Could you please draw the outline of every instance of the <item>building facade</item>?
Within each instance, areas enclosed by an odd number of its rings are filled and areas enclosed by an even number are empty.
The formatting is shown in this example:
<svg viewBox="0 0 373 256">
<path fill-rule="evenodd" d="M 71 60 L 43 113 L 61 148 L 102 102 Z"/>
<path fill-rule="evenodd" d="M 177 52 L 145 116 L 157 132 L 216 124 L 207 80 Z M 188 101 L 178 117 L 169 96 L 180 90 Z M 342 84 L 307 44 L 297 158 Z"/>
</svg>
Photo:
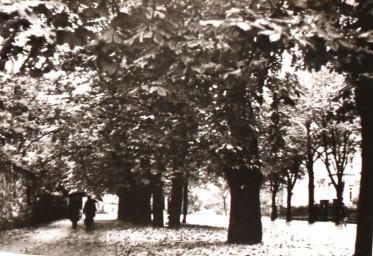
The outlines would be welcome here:
<svg viewBox="0 0 373 256">
<path fill-rule="evenodd" d="M 357 207 L 357 202 L 359 194 L 361 165 L 361 156 L 356 156 L 348 165 L 345 170 L 343 178 L 344 185 L 343 200 L 346 207 L 353 208 Z M 315 203 L 318 204 L 328 201 L 331 205 L 336 198 L 336 190 L 333 185 L 324 164 L 321 160 L 316 161 L 314 166 L 315 178 Z M 308 204 L 308 177 L 306 172 L 304 177 L 297 181 L 293 190 L 292 202 L 292 206 L 296 207 L 307 206 Z M 285 187 L 279 195 L 278 202 L 278 206 L 286 207 L 286 201 L 287 193 Z"/>
</svg>

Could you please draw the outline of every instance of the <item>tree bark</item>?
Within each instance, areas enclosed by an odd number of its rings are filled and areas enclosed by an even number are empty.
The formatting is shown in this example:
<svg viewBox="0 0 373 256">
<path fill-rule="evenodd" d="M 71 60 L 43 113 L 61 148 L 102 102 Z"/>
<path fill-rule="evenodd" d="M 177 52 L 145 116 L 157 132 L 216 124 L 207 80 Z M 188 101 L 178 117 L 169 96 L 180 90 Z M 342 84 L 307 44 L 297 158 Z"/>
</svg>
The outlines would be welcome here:
<svg viewBox="0 0 373 256">
<path fill-rule="evenodd" d="M 362 135 L 362 166 L 358 207 L 357 226 L 357 232 L 355 248 L 355 256 L 372 255 L 372 244 L 373 222 L 373 153 L 373 86 L 373 79 L 370 79 L 359 82 L 356 91 L 356 103 L 361 117 Z"/>
<path fill-rule="evenodd" d="M 342 219 L 345 217 L 344 214 L 343 194 L 344 187 L 344 183 L 341 181 L 339 181 L 336 188 L 336 192 L 337 198 L 334 207 L 334 221 L 337 225 L 341 224 Z"/>
<path fill-rule="evenodd" d="M 170 228 L 178 228 L 180 225 L 180 220 L 182 204 L 183 179 L 183 177 L 182 173 L 176 173 L 173 175 L 175 175 L 173 179 L 172 180 L 171 195 L 171 199 L 169 205 L 169 224 L 168 224 Z"/>
<path fill-rule="evenodd" d="M 143 225 L 147 225 L 151 223 L 151 216 L 150 199 L 151 195 L 148 188 L 141 187 L 134 189 L 133 188 L 124 190 L 118 193 L 119 200 L 118 211 L 118 219 L 124 221 L 129 222 L 135 224 Z"/>
<path fill-rule="evenodd" d="M 309 181 L 308 188 L 308 222 L 311 223 L 312 223 L 316 222 L 317 217 L 316 215 L 314 201 L 314 188 L 315 190 L 314 182 L 314 178 L 313 163 L 307 165 L 307 169 Z"/>
<path fill-rule="evenodd" d="M 186 219 L 188 211 L 188 181 L 186 181 L 184 182 L 183 195 L 183 218 L 182 223 L 186 223 Z"/>
<path fill-rule="evenodd" d="M 314 169 L 313 171 L 314 158 L 312 150 L 311 139 L 311 131 L 310 122 L 307 122 L 306 126 L 307 134 L 307 153 L 306 166 L 308 174 L 309 181 L 308 186 L 308 221 L 309 223 L 313 223 L 315 222 L 317 217 L 316 216 L 314 201 L 314 188 L 315 190 L 314 181 Z"/>
<path fill-rule="evenodd" d="M 128 189 L 124 189 L 118 193 L 119 200 L 118 207 L 118 220 L 129 222 L 132 222 L 133 220 L 134 199 L 134 197 L 132 191 Z"/>
<path fill-rule="evenodd" d="M 307 139 L 307 150 L 306 167 L 308 175 L 308 223 L 312 223 L 316 222 L 317 219 L 315 205 L 315 174 L 313 169 L 313 165 L 315 161 L 314 156 L 315 152 L 312 148 L 311 126 L 311 122 L 307 121 L 306 125 Z"/>
<path fill-rule="evenodd" d="M 124 196 L 120 193 L 118 193 L 118 206 L 117 219 L 120 220 L 124 221 L 125 217 L 124 210 L 125 212 L 124 200 Z"/>
<path fill-rule="evenodd" d="M 276 220 L 278 216 L 277 209 L 276 201 L 277 193 L 279 191 L 275 190 L 272 190 L 272 194 L 271 215 L 271 221 L 275 221 Z"/>
<path fill-rule="evenodd" d="M 292 198 L 292 191 L 291 189 L 287 189 L 287 203 L 286 218 L 286 222 L 291 222 L 292 218 L 291 200 Z"/>
<path fill-rule="evenodd" d="M 232 170 L 227 177 L 228 183 L 230 187 L 231 197 L 230 220 L 228 231 L 228 242 L 233 243 L 253 244 L 262 242 L 262 228 L 260 206 L 260 200 L 259 196 L 260 192 L 260 187 L 262 180 L 262 175 L 260 171 L 254 170 Z"/>
<path fill-rule="evenodd" d="M 136 202 L 135 206 L 136 205 L 134 217 L 134 224 L 145 225 L 147 225 L 151 224 L 151 194 L 149 190 L 149 188 L 143 187 L 139 187 L 136 193 L 137 198 Z"/>
<path fill-rule="evenodd" d="M 153 193 L 153 226 L 156 227 L 164 227 L 164 199 L 163 190 L 162 186 L 159 185 L 155 187 Z"/>
</svg>

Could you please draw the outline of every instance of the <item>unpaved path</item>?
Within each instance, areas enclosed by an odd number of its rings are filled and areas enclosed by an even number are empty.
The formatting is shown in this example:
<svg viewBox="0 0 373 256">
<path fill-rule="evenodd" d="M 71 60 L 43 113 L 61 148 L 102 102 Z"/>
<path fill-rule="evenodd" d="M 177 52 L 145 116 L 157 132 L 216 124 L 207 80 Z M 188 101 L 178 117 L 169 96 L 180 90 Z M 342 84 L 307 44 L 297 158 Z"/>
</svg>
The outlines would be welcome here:
<svg viewBox="0 0 373 256">
<path fill-rule="evenodd" d="M 105 239 L 111 229 L 114 229 L 120 224 L 112 218 L 113 216 L 99 214 L 96 219 L 95 228 L 91 231 L 86 231 L 82 219 L 79 223 L 79 227 L 75 230 L 71 228 L 71 222 L 67 219 L 54 222 L 36 227 L 4 231 L 0 233 L 0 252 L 17 253 L 40 255 L 116 255 L 115 250 L 115 246 L 106 246 L 100 243 L 107 239 Z"/>
<path fill-rule="evenodd" d="M 345 227 L 337 227 L 332 223 L 319 222 L 309 226 L 308 222 L 295 221 L 287 224 L 283 219 L 272 222 L 267 218 L 262 218 L 263 226 L 263 243 L 253 245 L 235 245 L 226 243 L 228 219 L 226 216 L 210 216 L 192 215 L 188 217 L 188 223 L 210 225 L 210 227 L 204 226 L 189 225 L 176 229 L 144 227 L 139 227 L 116 221 L 115 216 L 105 215 L 97 215 L 94 230 L 87 232 L 81 220 L 77 229 L 72 230 L 70 220 L 61 220 L 34 228 L 9 230 L 0 232 L 0 256 L 7 256 L 12 253 L 35 255 L 81 256 L 124 256 L 128 255 L 135 256 L 149 255 L 170 256 L 183 255 L 198 256 L 202 255 L 211 256 L 229 255 L 272 256 L 288 256 L 299 255 L 306 256 L 353 255 L 356 230 L 356 225 L 350 224 Z"/>
</svg>

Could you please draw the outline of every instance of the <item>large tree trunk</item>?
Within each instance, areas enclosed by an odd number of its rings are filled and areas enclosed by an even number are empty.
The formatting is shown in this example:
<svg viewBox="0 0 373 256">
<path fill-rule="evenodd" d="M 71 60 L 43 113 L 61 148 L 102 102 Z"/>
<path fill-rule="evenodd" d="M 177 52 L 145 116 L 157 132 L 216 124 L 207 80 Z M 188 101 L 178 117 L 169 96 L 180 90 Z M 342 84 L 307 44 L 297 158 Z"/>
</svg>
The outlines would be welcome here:
<svg viewBox="0 0 373 256">
<path fill-rule="evenodd" d="M 277 194 L 277 190 L 272 190 L 272 194 L 271 211 L 271 221 L 275 221 L 276 220 L 278 216 L 277 209 L 276 200 Z"/>
<path fill-rule="evenodd" d="M 120 193 L 117 194 L 118 198 L 118 206 L 117 219 L 119 220 L 126 221 L 124 220 L 125 218 L 125 213 L 124 215 L 125 209 L 125 200 L 124 196 Z"/>
<path fill-rule="evenodd" d="M 147 225 L 151 223 L 150 193 L 148 188 L 141 187 L 136 189 L 128 189 L 118 192 L 119 199 L 118 212 L 118 219 L 124 221 L 136 224 Z"/>
<path fill-rule="evenodd" d="M 356 102 L 360 113 L 362 130 L 362 166 L 358 209 L 357 224 L 357 233 L 355 249 L 355 256 L 372 255 L 372 244 L 373 222 L 373 146 L 373 79 L 360 82 L 356 91 Z"/>
<path fill-rule="evenodd" d="M 291 207 L 292 207 L 291 205 L 292 193 L 291 189 L 287 189 L 287 203 L 286 218 L 286 222 L 291 222 L 292 218 L 292 211 Z"/>
<path fill-rule="evenodd" d="M 151 194 L 149 190 L 149 188 L 143 187 L 139 187 L 136 193 L 137 198 L 135 208 L 134 221 L 132 221 L 136 224 L 143 225 L 147 225 L 151 224 Z"/>
<path fill-rule="evenodd" d="M 153 193 L 153 226 L 156 227 L 163 227 L 164 225 L 164 199 L 163 190 L 162 186 L 158 185 L 159 186 L 155 186 Z"/>
<path fill-rule="evenodd" d="M 168 224 L 170 228 L 178 228 L 180 225 L 180 220 L 182 204 L 183 179 L 183 177 L 182 173 L 175 173 L 173 179 L 172 178 L 171 199 L 169 205 L 169 224 Z"/>
<path fill-rule="evenodd" d="M 128 222 L 132 222 L 133 220 L 133 211 L 135 207 L 135 198 L 131 189 L 124 189 L 118 193 L 119 200 L 118 207 L 118 220 L 120 220 Z"/>
<path fill-rule="evenodd" d="M 309 223 L 313 223 L 315 222 L 317 218 L 315 209 L 314 200 L 314 188 L 315 190 L 314 182 L 314 178 L 313 163 L 307 165 L 307 169 L 309 181 L 308 188 L 308 221 Z"/>
<path fill-rule="evenodd" d="M 260 187 L 262 180 L 262 175 L 260 171 L 240 170 L 242 171 L 234 170 L 227 176 L 228 183 L 230 187 L 231 197 L 230 220 L 228 231 L 228 242 L 233 243 L 238 243 L 251 244 L 260 243 L 262 240 L 262 228 L 260 206 L 260 200 L 259 196 L 260 192 Z"/>
<path fill-rule="evenodd" d="M 186 219 L 188 211 L 188 181 L 186 181 L 184 182 L 183 195 L 183 218 L 182 223 L 186 223 Z"/>
</svg>

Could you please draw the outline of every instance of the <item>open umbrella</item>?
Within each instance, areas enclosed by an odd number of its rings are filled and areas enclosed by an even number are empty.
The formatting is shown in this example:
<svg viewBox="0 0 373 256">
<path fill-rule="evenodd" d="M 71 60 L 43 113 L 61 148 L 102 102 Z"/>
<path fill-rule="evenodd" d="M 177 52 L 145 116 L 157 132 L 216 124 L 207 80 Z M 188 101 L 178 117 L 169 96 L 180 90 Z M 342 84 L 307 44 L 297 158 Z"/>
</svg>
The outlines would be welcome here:
<svg viewBox="0 0 373 256">
<path fill-rule="evenodd" d="M 80 197 L 86 196 L 86 192 L 77 190 L 74 190 L 70 191 L 68 195 L 69 197 L 74 196 L 82 196 Z"/>
</svg>

